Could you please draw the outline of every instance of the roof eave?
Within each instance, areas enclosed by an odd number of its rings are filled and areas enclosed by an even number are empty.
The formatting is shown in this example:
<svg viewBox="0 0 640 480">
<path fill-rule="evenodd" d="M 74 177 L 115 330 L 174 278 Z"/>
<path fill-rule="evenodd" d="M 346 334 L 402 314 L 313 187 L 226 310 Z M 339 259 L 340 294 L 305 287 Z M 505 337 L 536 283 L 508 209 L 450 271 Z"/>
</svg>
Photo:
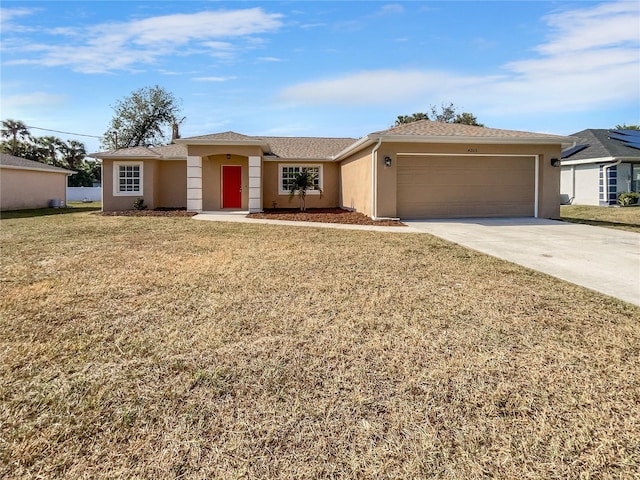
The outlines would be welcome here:
<svg viewBox="0 0 640 480">
<path fill-rule="evenodd" d="M 264 155 L 263 157 L 265 161 L 275 162 L 273 161 L 292 162 L 330 162 L 335 159 L 332 157 L 282 157 L 275 155 Z"/>
<path fill-rule="evenodd" d="M 366 147 L 374 143 L 379 139 L 376 137 L 371 137 L 370 135 L 366 135 L 358 140 L 354 143 L 348 147 L 339 152 L 331 158 L 335 161 L 339 161 L 342 160 L 351 154 Z"/>
<path fill-rule="evenodd" d="M 383 142 L 402 142 L 425 143 L 465 143 L 488 144 L 532 144 L 555 145 L 569 146 L 575 144 L 575 139 L 571 137 L 561 137 L 563 136 L 551 137 L 544 136 L 538 137 L 499 136 L 491 137 L 465 136 L 449 136 L 427 135 L 382 135 Z"/>
<path fill-rule="evenodd" d="M 38 168 L 12 165 L 0 165 L 0 168 L 9 169 L 24 170 L 41 172 L 50 173 L 56 173 L 65 174 L 68 176 L 79 172 L 60 168 L 55 170 L 53 169 Z"/>
<path fill-rule="evenodd" d="M 265 152 L 270 150 L 269 144 L 260 140 L 222 140 L 200 139 L 190 139 L 187 138 L 183 139 L 176 139 L 174 143 L 186 145 L 198 145 L 221 146 L 256 146 L 261 147 Z"/>
<path fill-rule="evenodd" d="M 640 161 L 640 155 L 636 157 L 620 156 L 615 156 L 592 158 L 584 159 L 564 160 L 560 161 L 562 166 L 566 166 L 588 164 L 607 163 L 619 161 Z"/>
</svg>

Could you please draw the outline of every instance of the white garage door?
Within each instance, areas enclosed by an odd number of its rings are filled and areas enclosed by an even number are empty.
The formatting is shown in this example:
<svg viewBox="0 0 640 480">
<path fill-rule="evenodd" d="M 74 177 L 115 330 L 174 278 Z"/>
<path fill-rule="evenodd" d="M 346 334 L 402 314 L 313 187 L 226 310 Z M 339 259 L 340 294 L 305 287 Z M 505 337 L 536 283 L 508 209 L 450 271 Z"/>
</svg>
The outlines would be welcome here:
<svg viewBox="0 0 640 480">
<path fill-rule="evenodd" d="M 534 216 L 535 186 L 535 157 L 437 156 L 399 156 L 398 161 L 397 190 L 397 215 L 401 218 L 509 217 L 520 216 Z"/>
</svg>

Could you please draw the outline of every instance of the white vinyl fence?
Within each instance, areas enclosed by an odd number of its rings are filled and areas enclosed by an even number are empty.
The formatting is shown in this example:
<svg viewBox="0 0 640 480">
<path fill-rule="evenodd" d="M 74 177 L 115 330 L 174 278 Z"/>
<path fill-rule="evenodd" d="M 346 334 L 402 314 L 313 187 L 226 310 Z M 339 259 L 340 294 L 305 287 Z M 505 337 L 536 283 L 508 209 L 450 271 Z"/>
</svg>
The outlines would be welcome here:
<svg viewBox="0 0 640 480">
<path fill-rule="evenodd" d="M 90 201 L 101 201 L 101 197 L 102 187 L 67 187 L 67 202 Z"/>
</svg>

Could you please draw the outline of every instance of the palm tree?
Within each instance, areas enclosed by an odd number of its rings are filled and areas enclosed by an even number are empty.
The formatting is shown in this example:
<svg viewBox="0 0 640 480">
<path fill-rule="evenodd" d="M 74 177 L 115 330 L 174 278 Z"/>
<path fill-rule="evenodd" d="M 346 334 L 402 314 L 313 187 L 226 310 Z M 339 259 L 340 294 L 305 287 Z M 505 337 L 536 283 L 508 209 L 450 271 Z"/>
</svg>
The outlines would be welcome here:
<svg viewBox="0 0 640 480">
<path fill-rule="evenodd" d="M 62 166 L 58 158 L 59 151 L 63 148 L 64 144 L 60 139 L 54 136 L 44 136 L 36 138 L 36 145 L 42 153 L 42 159 L 38 159 L 38 160 L 51 165 L 58 166 Z"/>
<path fill-rule="evenodd" d="M 63 144 L 60 150 L 66 163 L 66 167 L 72 170 L 77 170 L 83 166 L 83 163 L 86 156 L 86 148 L 83 143 L 75 140 L 69 140 Z"/>
<path fill-rule="evenodd" d="M 289 202 L 296 194 L 299 198 L 300 202 L 300 211 L 306 211 L 306 195 L 308 190 L 318 190 L 322 196 L 322 190 L 314 184 L 318 177 L 318 173 L 312 169 L 307 168 L 303 168 L 299 173 L 295 174 L 289 195 Z"/>
<path fill-rule="evenodd" d="M 3 138 L 7 138 L 11 139 L 11 154 L 16 156 L 18 143 L 18 137 L 22 141 L 30 138 L 30 134 L 27 126 L 23 122 L 15 120 L 8 119 L 2 121 L 2 127 L 0 130 L 0 134 Z"/>
</svg>

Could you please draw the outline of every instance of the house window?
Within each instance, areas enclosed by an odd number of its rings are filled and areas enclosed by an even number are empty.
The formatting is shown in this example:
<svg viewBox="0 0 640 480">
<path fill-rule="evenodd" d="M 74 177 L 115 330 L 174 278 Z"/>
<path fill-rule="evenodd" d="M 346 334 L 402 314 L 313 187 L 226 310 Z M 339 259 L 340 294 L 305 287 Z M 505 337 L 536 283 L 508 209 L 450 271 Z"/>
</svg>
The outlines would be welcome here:
<svg viewBox="0 0 640 480">
<path fill-rule="evenodd" d="M 113 172 L 114 190 L 114 196 L 139 196 L 143 194 L 143 162 L 114 162 Z"/>
<path fill-rule="evenodd" d="M 307 171 L 309 170 L 316 174 L 314 181 L 314 185 L 313 189 L 309 189 L 306 193 L 313 194 L 319 194 L 322 189 L 322 165 L 293 165 L 281 164 L 279 167 L 279 193 L 285 195 L 290 193 L 296 175 L 303 171 Z"/>
<path fill-rule="evenodd" d="M 631 191 L 636 192 L 640 192 L 640 164 L 632 164 L 631 167 Z"/>
</svg>

